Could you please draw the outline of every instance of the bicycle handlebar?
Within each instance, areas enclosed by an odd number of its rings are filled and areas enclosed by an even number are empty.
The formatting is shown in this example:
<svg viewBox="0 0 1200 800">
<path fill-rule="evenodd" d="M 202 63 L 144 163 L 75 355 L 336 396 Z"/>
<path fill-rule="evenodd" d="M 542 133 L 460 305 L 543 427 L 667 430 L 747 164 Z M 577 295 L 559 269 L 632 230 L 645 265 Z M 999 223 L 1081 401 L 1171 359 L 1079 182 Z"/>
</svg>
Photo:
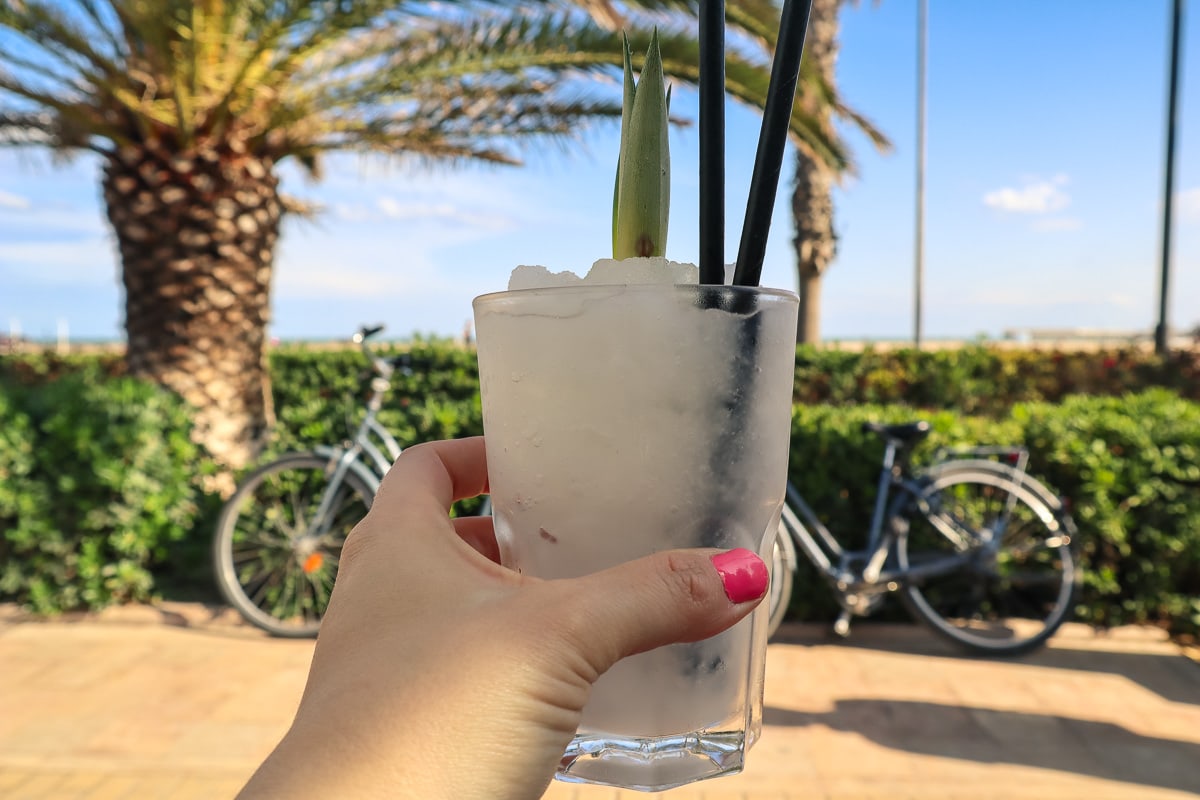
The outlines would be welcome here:
<svg viewBox="0 0 1200 800">
<path fill-rule="evenodd" d="M 411 353 L 402 353 L 386 358 L 377 355 L 367 346 L 367 340 L 381 332 L 386 328 L 382 323 L 374 326 L 362 326 L 352 339 L 355 343 L 359 344 L 361 350 L 370 362 L 376 373 L 386 379 L 390 379 L 392 374 L 397 370 L 405 374 L 411 374 Z"/>
<path fill-rule="evenodd" d="M 356 343 L 363 343 L 367 339 L 383 331 L 385 327 L 382 323 L 374 326 L 361 326 L 359 330 L 353 338 Z"/>
</svg>

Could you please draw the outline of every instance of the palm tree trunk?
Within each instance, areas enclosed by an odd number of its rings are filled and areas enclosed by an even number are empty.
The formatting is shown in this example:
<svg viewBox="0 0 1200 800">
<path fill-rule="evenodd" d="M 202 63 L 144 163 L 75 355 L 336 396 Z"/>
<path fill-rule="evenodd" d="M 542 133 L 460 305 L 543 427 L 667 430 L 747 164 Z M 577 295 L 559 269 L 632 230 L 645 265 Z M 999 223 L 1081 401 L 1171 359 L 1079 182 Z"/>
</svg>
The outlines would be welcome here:
<svg viewBox="0 0 1200 800">
<path fill-rule="evenodd" d="M 821 315 L 820 302 L 823 277 L 820 272 L 800 273 L 799 286 L 799 294 L 800 302 L 797 329 L 797 343 L 820 343 L 820 319 Z"/>
<path fill-rule="evenodd" d="M 833 223 L 833 203 L 832 199 L 833 175 L 802 154 L 798 157 L 795 185 L 792 202 L 796 233 L 794 241 L 798 267 L 800 306 L 797 330 L 797 343 L 818 343 L 820 339 L 820 288 L 823 275 L 836 254 L 837 238 Z"/>
<path fill-rule="evenodd" d="M 125 296 L 128 371 L 172 389 L 195 408 L 195 437 L 217 460 L 230 467 L 242 467 L 256 455 L 274 418 L 264 348 L 273 257 L 282 212 L 272 161 L 243 153 L 205 149 L 181 155 L 145 146 L 125 146 L 106 159 L 103 177 L 104 200 L 120 248 Z"/>
<path fill-rule="evenodd" d="M 792 204 L 795 226 L 794 248 L 796 252 L 801 302 L 797 333 L 797 342 L 817 343 L 820 339 L 820 283 L 824 272 L 833 261 L 837 249 L 832 196 L 834 175 L 809 154 L 802 151 L 798 155 Z M 838 52 L 838 13 L 841 0 L 813 0 L 805 44 L 805 60 L 811 62 L 827 85 L 834 86 L 836 61 Z M 819 102 L 816 97 L 806 97 L 801 100 L 809 104 L 809 110 L 826 129 L 833 125 L 828 104 Z"/>
</svg>

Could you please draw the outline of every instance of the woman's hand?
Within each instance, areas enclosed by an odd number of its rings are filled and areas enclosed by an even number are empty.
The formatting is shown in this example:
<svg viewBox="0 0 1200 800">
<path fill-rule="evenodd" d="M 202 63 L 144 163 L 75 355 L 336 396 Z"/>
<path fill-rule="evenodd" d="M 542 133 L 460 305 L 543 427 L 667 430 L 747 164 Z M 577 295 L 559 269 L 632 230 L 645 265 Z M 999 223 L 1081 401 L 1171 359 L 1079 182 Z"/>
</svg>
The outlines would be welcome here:
<svg viewBox="0 0 1200 800">
<path fill-rule="evenodd" d="M 488 490 L 484 442 L 482 437 L 425 444 L 407 450 L 390 470 L 367 517 L 353 530 L 343 550 L 336 587 L 322 625 L 304 695 L 290 731 L 244 789 L 241 797 L 451 798 L 496 800 L 541 797 L 578 725 L 593 682 L 620 658 L 670 643 L 697 641 L 725 630 L 751 612 L 766 591 L 768 572 L 760 559 L 747 551 L 677 551 L 662 553 L 578 579 L 545 581 L 501 568 L 490 517 L 448 518 L 451 503 Z"/>
</svg>

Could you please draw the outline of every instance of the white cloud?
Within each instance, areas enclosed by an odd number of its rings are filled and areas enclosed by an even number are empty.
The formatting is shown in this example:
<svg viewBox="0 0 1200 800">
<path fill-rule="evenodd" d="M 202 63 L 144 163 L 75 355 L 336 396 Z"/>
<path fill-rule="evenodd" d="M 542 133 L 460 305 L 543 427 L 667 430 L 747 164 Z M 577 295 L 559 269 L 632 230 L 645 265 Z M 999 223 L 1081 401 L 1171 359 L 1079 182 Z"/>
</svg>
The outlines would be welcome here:
<svg viewBox="0 0 1200 800">
<path fill-rule="evenodd" d="M 440 273 L 429 253 L 435 247 L 420 231 L 401 237 L 376 225 L 364 225 L 345 236 L 317 229 L 307 229 L 283 238 L 277 255 L 274 279 L 276 297 L 285 298 L 355 298 L 362 299 L 397 298 L 439 291 L 454 283 Z"/>
<path fill-rule="evenodd" d="M 1137 308 L 1141 307 L 1143 298 L 1135 296 L 1131 294 L 1110 293 L 1104 296 L 1104 301 L 1109 305 L 1124 308 Z"/>
<path fill-rule="evenodd" d="M 360 203 L 335 203 L 331 208 L 333 216 L 340 220 L 348 222 L 363 222 L 372 220 L 374 215 L 371 209 Z"/>
<path fill-rule="evenodd" d="M 393 220 L 441 220 L 491 231 L 510 229 L 514 223 L 511 218 L 495 210 L 481 211 L 463 207 L 453 202 L 401 202 L 390 196 L 380 196 L 376 202 L 377 208 L 386 217 Z"/>
<path fill-rule="evenodd" d="M 1041 232 L 1070 231 L 1080 230 L 1083 226 L 1082 220 L 1076 217 L 1052 217 L 1035 220 L 1032 225 L 1033 230 Z"/>
<path fill-rule="evenodd" d="M 30 214 L 14 206 L 5 206 L 0 202 L 0 238 L 9 241 L 29 241 L 50 238 L 58 239 L 106 236 L 110 230 L 108 224 L 103 217 L 103 212 L 95 209 L 79 208 L 62 205 L 47 206 L 39 205 Z"/>
<path fill-rule="evenodd" d="M 489 231 L 511 230 L 516 223 L 515 219 L 498 209 L 472 208 L 443 198 L 419 197 L 415 200 L 401 201 L 392 196 L 380 195 L 369 204 L 361 202 L 337 202 L 333 207 L 334 214 L 338 219 L 349 222 L 440 222 Z"/>
<path fill-rule="evenodd" d="M 0 209 L 9 209 L 22 210 L 29 209 L 31 204 L 28 198 L 12 193 L 0 189 Z"/>
<path fill-rule="evenodd" d="M 496 232 L 512 230 L 518 223 L 517 219 L 499 208 L 473 207 L 441 198 L 419 197 L 415 200 L 401 201 L 392 196 L 380 195 L 369 204 L 360 201 L 335 203 L 332 207 L 333 215 L 340 221 L 352 223 L 374 223 L 387 222 L 414 223 L 418 222 L 438 223 L 463 229 L 472 229 L 474 233 L 471 238 L 477 238 L 478 232 Z"/>
<path fill-rule="evenodd" d="M 1042 214 L 1059 211 L 1070 205 L 1070 198 L 1063 188 L 1068 182 L 1067 176 L 1060 174 L 1048 180 L 1040 179 L 1025 179 L 1022 186 L 1018 188 L 1007 187 L 988 192 L 983 197 L 984 205 L 1004 212 Z"/>
<path fill-rule="evenodd" d="M 383 196 L 376 199 L 376 206 L 383 215 L 394 220 L 417 219 L 424 219 L 441 216 L 453 216 L 454 212 L 452 207 L 445 203 L 436 206 L 422 203 L 403 203 L 389 196 Z"/>
<path fill-rule="evenodd" d="M 1196 223 L 1200 223 L 1200 187 L 1179 191 L 1176 196 L 1179 217 L 1182 221 Z"/>
<path fill-rule="evenodd" d="M 1011 289 L 994 286 L 950 298 L 938 298 L 946 302 L 953 302 L 962 307 L 975 308 L 1012 308 L 1016 309 L 1054 307 L 1129 308 L 1142 305 L 1144 299 L 1141 295 L 1131 292 L 1115 291 L 1096 287 L 1090 290 L 1060 286 L 1050 286 L 1044 291 L 1033 293 L 1020 289 Z"/>
<path fill-rule="evenodd" d="M 424 274 L 410 263 L 405 270 L 374 268 L 342 262 L 317 264 L 309 263 L 289 263 L 280 265 L 275 274 L 278 295 L 284 297 L 313 298 L 337 298 L 400 297 L 445 288 L 448 284 L 435 275 Z"/>
<path fill-rule="evenodd" d="M 115 253 L 109 241 L 101 236 L 70 241 L 46 242 L 0 242 L 0 275 L 7 282 L 30 286 L 105 286 L 113 284 L 115 272 Z"/>
</svg>

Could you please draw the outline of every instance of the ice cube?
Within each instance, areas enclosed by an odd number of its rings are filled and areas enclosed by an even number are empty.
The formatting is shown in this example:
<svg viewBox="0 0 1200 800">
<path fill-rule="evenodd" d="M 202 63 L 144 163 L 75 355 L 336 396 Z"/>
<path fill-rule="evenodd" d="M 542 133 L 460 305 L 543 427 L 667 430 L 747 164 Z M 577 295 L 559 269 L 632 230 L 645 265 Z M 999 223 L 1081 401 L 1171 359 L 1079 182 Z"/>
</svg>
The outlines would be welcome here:
<svg viewBox="0 0 1200 800">
<path fill-rule="evenodd" d="M 508 289 L 512 290 L 587 285 L 694 284 L 698 283 L 698 269 L 695 265 L 671 261 L 661 257 L 637 257 L 623 260 L 603 259 L 597 260 L 583 279 L 571 271 L 553 272 L 543 266 L 521 265 L 511 273 Z"/>
<path fill-rule="evenodd" d="M 698 268 L 694 265 L 671 261 L 661 257 L 637 257 L 622 260 L 604 259 L 597 260 L 583 280 L 584 284 L 609 285 L 658 284 L 694 284 L 698 282 Z"/>
<path fill-rule="evenodd" d="M 516 290 L 578 285 L 582 283 L 582 279 L 571 271 L 552 272 L 544 266 L 522 265 L 515 268 L 510 276 L 508 287 L 510 291 Z"/>
</svg>

